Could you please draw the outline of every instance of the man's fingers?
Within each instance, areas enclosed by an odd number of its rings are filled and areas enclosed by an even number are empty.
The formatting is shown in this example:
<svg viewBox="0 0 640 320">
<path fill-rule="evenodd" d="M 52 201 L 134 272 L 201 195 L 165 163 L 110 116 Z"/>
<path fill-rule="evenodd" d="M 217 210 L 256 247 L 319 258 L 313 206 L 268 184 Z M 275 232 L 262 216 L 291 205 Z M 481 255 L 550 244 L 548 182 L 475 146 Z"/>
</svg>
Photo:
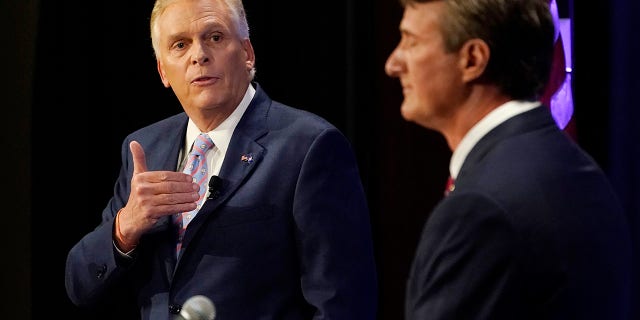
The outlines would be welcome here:
<svg viewBox="0 0 640 320">
<path fill-rule="evenodd" d="M 133 169 L 133 174 L 141 173 L 147 171 L 146 159 L 145 155 L 144 150 L 140 144 L 136 141 L 132 141 L 129 146 L 132 154 L 134 168 Z"/>
</svg>

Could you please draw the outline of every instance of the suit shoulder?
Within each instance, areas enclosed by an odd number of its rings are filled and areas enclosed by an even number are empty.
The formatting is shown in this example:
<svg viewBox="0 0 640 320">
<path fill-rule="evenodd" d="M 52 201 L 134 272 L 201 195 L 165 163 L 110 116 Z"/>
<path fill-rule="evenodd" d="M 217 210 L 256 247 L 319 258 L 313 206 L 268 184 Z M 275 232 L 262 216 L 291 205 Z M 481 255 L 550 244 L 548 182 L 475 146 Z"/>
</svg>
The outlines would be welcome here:
<svg viewBox="0 0 640 320">
<path fill-rule="evenodd" d="M 335 129 L 334 125 L 324 118 L 312 112 L 275 101 L 273 101 L 270 112 L 270 117 L 271 121 L 281 121 L 306 126 L 310 129 L 314 128 L 323 130 L 328 129 Z"/>
</svg>

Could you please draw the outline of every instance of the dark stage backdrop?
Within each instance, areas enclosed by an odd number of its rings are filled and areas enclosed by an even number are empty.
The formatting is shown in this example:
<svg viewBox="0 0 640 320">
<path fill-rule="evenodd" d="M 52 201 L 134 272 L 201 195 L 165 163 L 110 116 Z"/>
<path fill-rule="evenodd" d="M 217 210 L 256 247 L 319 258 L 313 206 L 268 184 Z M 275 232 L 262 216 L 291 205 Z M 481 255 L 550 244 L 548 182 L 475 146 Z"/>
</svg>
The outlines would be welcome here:
<svg viewBox="0 0 640 320">
<path fill-rule="evenodd" d="M 628 213 L 631 226 L 634 246 L 634 264 L 635 276 L 633 280 L 635 289 L 632 298 L 634 309 L 631 319 L 640 319 L 640 272 L 640 131 L 637 124 L 640 119 L 640 108 L 638 104 L 640 89 L 640 80 L 638 76 L 640 69 L 640 62 L 637 58 L 640 54 L 640 38 L 637 33 L 640 28 L 640 2 L 633 0 L 613 0 L 609 13 L 611 20 L 610 40 L 611 39 L 609 63 L 611 80 L 602 84 L 610 90 L 608 123 L 610 127 L 606 152 L 609 156 L 609 172 L 614 186 L 617 190 Z"/>
<path fill-rule="evenodd" d="M 2 233 L 6 263 L 2 263 L 2 286 L 11 297 L 3 300 L 3 316 L 19 319 L 59 317 L 70 319 L 88 318 L 67 299 L 64 287 L 64 265 L 67 252 L 76 241 L 99 222 L 101 212 L 111 194 L 119 166 L 120 143 L 129 132 L 182 110 L 170 90 L 163 87 L 157 74 L 149 37 L 148 20 L 153 0 L 100 2 L 72 0 L 46 1 L 5 0 L 0 2 L 1 30 L 6 34 L 0 61 L 6 66 L 1 98 L 8 102 L 3 110 L 3 180 L 11 182 L 2 190 L 6 224 L 15 227 Z M 303 4 L 291 0 L 275 1 L 245 0 L 257 62 L 257 80 L 273 99 L 317 113 L 335 124 L 347 135 L 355 149 L 371 210 L 380 284 L 379 320 L 396 320 L 402 317 L 405 280 L 419 233 L 430 210 L 440 198 L 448 172 L 449 151 L 441 135 L 404 121 L 398 112 L 402 97 L 399 82 L 384 75 L 384 61 L 398 41 L 398 26 L 402 11 L 395 0 L 358 1 L 348 0 Z M 639 30 L 638 7 L 632 0 L 618 0 L 612 3 L 577 3 L 575 10 L 575 58 L 574 87 L 577 140 L 613 175 L 637 230 L 639 205 L 637 196 L 639 187 L 638 130 L 631 121 L 638 118 L 633 94 L 638 91 L 638 80 L 632 77 L 640 68 L 632 58 L 640 54 L 637 41 L 633 42 L 633 30 Z M 610 38 L 610 28 L 625 29 L 625 33 Z M 612 23 L 609 14 L 615 13 L 626 18 Z"/>
</svg>

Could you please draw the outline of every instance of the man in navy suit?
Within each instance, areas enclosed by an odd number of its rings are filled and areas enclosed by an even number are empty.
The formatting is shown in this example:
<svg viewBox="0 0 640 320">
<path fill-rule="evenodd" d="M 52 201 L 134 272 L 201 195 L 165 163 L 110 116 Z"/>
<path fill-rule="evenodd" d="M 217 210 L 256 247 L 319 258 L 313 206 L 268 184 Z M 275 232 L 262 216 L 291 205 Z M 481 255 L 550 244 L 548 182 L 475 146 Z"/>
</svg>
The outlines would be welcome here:
<svg viewBox="0 0 640 320">
<path fill-rule="evenodd" d="M 400 79 L 404 96 L 400 112 L 405 119 L 442 133 L 453 152 L 449 171 L 454 181 L 445 196 L 428 217 L 417 248 L 407 284 L 405 311 L 406 319 L 628 319 L 629 313 L 631 252 L 629 232 L 624 213 L 605 175 L 592 158 L 560 130 L 547 107 L 537 102 L 549 75 L 553 49 L 554 27 L 547 0 L 407 0 L 402 2 L 404 13 L 400 26 L 401 41 L 389 57 L 385 66 L 387 74 Z"/>
<path fill-rule="evenodd" d="M 346 137 L 327 121 L 313 114 L 273 101 L 253 79 L 255 59 L 243 6 L 241 0 L 157 0 L 151 15 L 151 35 L 161 81 L 172 89 L 185 111 L 138 130 L 127 136 L 122 146 L 122 167 L 111 198 L 103 212 L 101 223 L 69 251 L 66 267 L 66 287 L 69 298 L 77 305 L 90 310 L 105 310 L 127 299 L 136 303 L 137 317 L 144 319 L 171 319 L 191 296 L 203 295 L 214 303 L 218 319 L 374 319 L 377 308 L 377 284 L 369 213 L 354 154 Z M 212 140 L 214 146 L 203 154 L 208 168 L 205 181 L 216 175 L 221 181 L 201 196 L 191 175 L 182 172 L 196 137 L 202 132 Z M 176 214 L 194 210 L 180 241 L 181 249 L 176 250 L 178 229 L 174 224 Z"/>
</svg>

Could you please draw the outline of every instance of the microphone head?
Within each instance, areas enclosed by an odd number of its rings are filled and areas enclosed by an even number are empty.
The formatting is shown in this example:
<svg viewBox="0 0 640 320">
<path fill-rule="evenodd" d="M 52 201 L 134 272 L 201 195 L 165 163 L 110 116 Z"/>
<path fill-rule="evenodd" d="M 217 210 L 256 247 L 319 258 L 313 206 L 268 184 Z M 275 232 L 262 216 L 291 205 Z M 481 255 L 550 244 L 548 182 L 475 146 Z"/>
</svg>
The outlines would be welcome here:
<svg viewBox="0 0 640 320">
<path fill-rule="evenodd" d="M 222 183 L 222 179 L 219 176 L 213 175 L 210 179 L 208 183 L 208 187 L 211 189 L 216 190 L 220 187 Z"/>
<path fill-rule="evenodd" d="M 196 295 L 186 300 L 180 312 L 180 316 L 186 320 L 214 320 L 216 314 L 216 310 L 214 305 L 210 299 L 203 295 Z"/>
<path fill-rule="evenodd" d="M 222 185 L 222 178 L 219 177 L 215 175 L 213 175 L 210 179 L 208 184 L 209 188 L 209 194 L 208 199 L 215 199 L 219 196 L 221 187 Z"/>
</svg>

